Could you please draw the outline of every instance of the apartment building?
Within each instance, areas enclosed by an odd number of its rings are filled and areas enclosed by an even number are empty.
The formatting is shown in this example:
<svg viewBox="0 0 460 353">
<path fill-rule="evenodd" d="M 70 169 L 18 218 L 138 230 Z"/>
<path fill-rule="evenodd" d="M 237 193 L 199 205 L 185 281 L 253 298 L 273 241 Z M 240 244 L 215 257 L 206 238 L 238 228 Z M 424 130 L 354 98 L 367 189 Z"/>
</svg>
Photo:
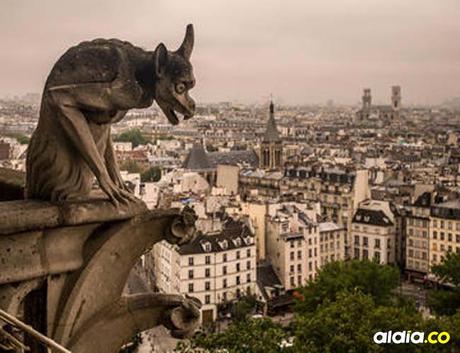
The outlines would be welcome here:
<svg viewBox="0 0 460 353">
<path fill-rule="evenodd" d="M 431 207 L 429 231 L 430 242 L 429 253 L 429 267 L 440 263 L 447 252 L 460 252 L 460 199 L 449 201 L 437 204 Z"/>
<path fill-rule="evenodd" d="M 360 205 L 353 218 L 351 227 L 350 246 L 352 258 L 361 260 L 370 259 L 375 259 L 383 264 L 394 264 L 396 260 L 396 230 L 394 210 L 390 203 L 381 201 L 370 200 Z"/>
<path fill-rule="evenodd" d="M 291 167 L 287 167 L 285 171 L 285 176 L 282 180 L 281 185 L 281 191 L 284 193 L 290 193 L 302 196 L 303 200 L 321 202 L 321 215 L 324 221 L 329 221 L 343 225 L 348 229 L 351 224 L 352 217 L 360 202 L 364 201 L 370 197 L 368 170 L 350 170 L 339 168 Z"/>
<path fill-rule="evenodd" d="M 157 287 L 161 292 L 186 294 L 198 298 L 202 303 L 202 319 L 204 324 L 214 321 L 217 316 L 217 309 L 219 304 L 229 302 L 247 294 L 256 294 L 257 289 L 256 278 L 256 251 L 254 237 L 248 226 L 241 222 L 228 218 L 224 223 L 221 230 L 215 233 L 199 234 L 191 243 L 181 246 L 173 245 L 163 242 L 156 244 L 154 248 L 155 264 L 155 275 L 157 279 Z"/>
<path fill-rule="evenodd" d="M 406 216 L 406 254 L 405 271 L 409 278 L 415 280 L 423 280 L 424 276 L 429 272 L 429 268 L 430 248 L 429 244 L 430 228 L 430 209 L 432 196 L 432 192 L 425 192 L 418 197 L 414 204 L 409 207 L 410 211 Z"/>
<path fill-rule="evenodd" d="M 266 258 L 272 265 L 275 272 L 279 278 L 282 285 L 287 291 L 304 285 L 315 277 L 319 263 L 319 229 L 317 224 L 314 219 L 313 214 L 298 204 L 292 204 L 278 204 L 274 212 L 270 213 L 267 217 L 266 230 Z"/>
<path fill-rule="evenodd" d="M 323 222 L 318 224 L 319 232 L 319 243 L 320 263 L 320 267 L 331 261 L 337 261 L 345 259 L 345 252 L 347 237 L 347 231 L 345 227 L 332 222 Z"/>
</svg>

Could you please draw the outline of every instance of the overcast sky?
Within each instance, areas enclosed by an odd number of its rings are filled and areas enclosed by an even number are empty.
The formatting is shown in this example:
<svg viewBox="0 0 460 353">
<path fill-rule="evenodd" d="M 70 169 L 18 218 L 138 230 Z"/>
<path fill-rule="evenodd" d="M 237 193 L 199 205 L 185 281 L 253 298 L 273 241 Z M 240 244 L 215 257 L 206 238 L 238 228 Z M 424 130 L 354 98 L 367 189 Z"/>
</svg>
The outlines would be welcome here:
<svg viewBox="0 0 460 353">
<path fill-rule="evenodd" d="M 181 42 L 186 24 L 190 22 L 195 24 L 196 44 L 192 56 L 197 82 L 193 95 L 199 103 L 226 100 L 249 102 L 263 102 L 272 92 L 276 100 L 287 103 L 322 103 L 329 99 L 344 103 L 359 102 L 363 87 L 371 87 L 375 102 L 389 102 L 391 84 L 402 85 L 403 103 L 437 103 L 449 97 L 460 95 L 460 0 L 238 0 L 144 0 L 122 1 L 83 0 L 73 1 L 51 0 L 0 0 L 0 95 L 40 92 L 47 75 L 56 59 L 69 47 L 83 40 L 100 37 L 125 39 L 145 48 L 153 49 L 161 40 L 173 51 Z"/>
</svg>

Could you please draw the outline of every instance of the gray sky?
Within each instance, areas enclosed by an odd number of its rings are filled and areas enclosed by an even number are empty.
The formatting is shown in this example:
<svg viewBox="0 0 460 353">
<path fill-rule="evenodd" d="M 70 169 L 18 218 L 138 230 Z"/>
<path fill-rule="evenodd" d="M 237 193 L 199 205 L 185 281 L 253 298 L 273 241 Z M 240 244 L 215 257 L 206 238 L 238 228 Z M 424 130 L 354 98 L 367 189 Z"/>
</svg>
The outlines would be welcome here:
<svg viewBox="0 0 460 353">
<path fill-rule="evenodd" d="M 192 94 L 200 102 L 227 100 L 238 100 L 244 102 L 261 102 L 271 93 L 280 101 L 287 103 L 309 103 L 324 102 L 329 98 L 342 103 L 354 103 L 359 101 L 363 87 L 371 86 L 375 102 L 389 102 L 390 85 L 398 84 L 402 86 L 403 103 L 436 103 L 453 96 L 460 96 L 460 0 L 454 0 L 244 0 L 134 0 L 130 1 L 110 0 L 83 0 L 74 1 L 52 0 L 0 0 L 0 95 L 30 92 L 40 92 L 47 75 L 56 59 L 70 46 L 80 41 L 97 37 L 117 37 L 152 50 L 162 40 L 169 49 L 176 49 L 183 37 L 185 25 L 190 22 L 195 24 L 196 44 L 192 58 L 198 83 Z"/>
</svg>

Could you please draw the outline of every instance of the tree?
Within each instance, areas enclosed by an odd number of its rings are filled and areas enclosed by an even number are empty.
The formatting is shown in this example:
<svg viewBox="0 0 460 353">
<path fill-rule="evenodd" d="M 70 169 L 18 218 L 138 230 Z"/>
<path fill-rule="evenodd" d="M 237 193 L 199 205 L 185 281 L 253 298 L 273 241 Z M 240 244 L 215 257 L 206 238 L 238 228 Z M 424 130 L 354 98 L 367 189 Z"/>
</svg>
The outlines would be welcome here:
<svg viewBox="0 0 460 353">
<path fill-rule="evenodd" d="M 386 352 L 390 353 L 405 352 L 418 352 L 416 345 L 403 345 L 385 344 L 379 345 L 373 342 L 373 337 L 376 332 L 415 330 L 421 326 L 422 319 L 415 309 L 408 310 L 396 307 L 377 306 L 372 296 L 364 294 L 358 290 L 353 293 L 342 292 L 337 295 L 336 301 L 325 300 L 314 312 L 304 313 L 296 317 L 294 348 L 295 353 L 369 353 Z"/>
<path fill-rule="evenodd" d="M 141 174 L 141 181 L 144 182 L 156 182 L 160 180 L 161 178 L 161 169 L 158 167 L 152 167 L 148 169 Z"/>
<path fill-rule="evenodd" d="M 256 310 L 258 305 L 257 300 L 255 296 L 244 296 L 234 303 L 231 310 L 232 318 L 237 321 L 247 320 L 249 315 L 253 314 Z"/>
<path fill-rule="evenodd" d="M 315 310 L 317 306 L 321 304 L 326 300 L 334 301 L 339 293 L 345 291 L 350 292 L 355 291 L 359 291 L 365 294 L 369 294 L 378 305 L 389 303 L 393 299 L 392 290 L 398 286 L 399 282 L 399 271 L 394 267 L 387 265 L 381 265 L 374 261 L 365 261 L 354 260 L 350 261 L 341 261 L 331 262 L 327 264 L 320 270 L 316 279 L 298 291 L 296 303 L 296 312 L 311 312 Z"/>
<path fill-rule="evenodd" d="M 448 252 L 441 263 L 432 267 L 432 273 L 436 275 L 442 282 L 453 286 L 453 288 L 449 290 L 430 290 L 428 298 L 427 304 L 433 311 L 439 315 L 454 315 L 460 307 L 460 253 L 456 253 Z"/>
<path fill-rule="evenodd" d="M 132 129 L 122 133 L 114 138 L 114 141 L 119 142 L 131 142 L 134 148 L 135 147 L 147 144 L 150 140 L 146 139 L 139 129 Z"/>
<path fill-rule="evenodd" d="M 251 319 L 232 322 L 225 331 L 221 333 L 203 334 L 199 334 L 188 342 L 180 342 L 176 350 L 177 353 L 196 352 L 212 352 L 241 353 L 290 353 L 288 349 L 282 347 L 282 342 L 288 338 L 287 334 L 280 325 L 275 324 L 271 319 L 267 318 L 261 319 Z"/>
</svg>

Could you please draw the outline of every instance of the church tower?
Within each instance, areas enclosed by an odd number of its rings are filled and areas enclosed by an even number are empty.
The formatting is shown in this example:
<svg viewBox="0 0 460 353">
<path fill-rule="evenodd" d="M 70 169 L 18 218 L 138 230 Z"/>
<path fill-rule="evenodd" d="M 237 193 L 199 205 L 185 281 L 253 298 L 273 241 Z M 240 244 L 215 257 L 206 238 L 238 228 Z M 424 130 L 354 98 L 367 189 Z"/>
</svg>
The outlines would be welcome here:
<svg viewBox="0 0 460 353">
<path fill-rule="evenodd" d="M 401 87 L 399 86 L 392 86 L 391 91 L 392 95 L 391 96 L 391 100 L 393 112 L 393 118 L 399 118 L 399 113 L 401 105 Z"/>
<path fill-rule="evenodd" d="M 266 169 L 271 170 L 280 169 L 282 166 L 282 141 L 279 135 L 274 115 L 274 105 L 271 100 L 269 108 L 269 117 L 267 123 L 265 134 L 262 141 L 260 148 L 260 152 L 259 165 L 261 169 Z"/>
</svg>

